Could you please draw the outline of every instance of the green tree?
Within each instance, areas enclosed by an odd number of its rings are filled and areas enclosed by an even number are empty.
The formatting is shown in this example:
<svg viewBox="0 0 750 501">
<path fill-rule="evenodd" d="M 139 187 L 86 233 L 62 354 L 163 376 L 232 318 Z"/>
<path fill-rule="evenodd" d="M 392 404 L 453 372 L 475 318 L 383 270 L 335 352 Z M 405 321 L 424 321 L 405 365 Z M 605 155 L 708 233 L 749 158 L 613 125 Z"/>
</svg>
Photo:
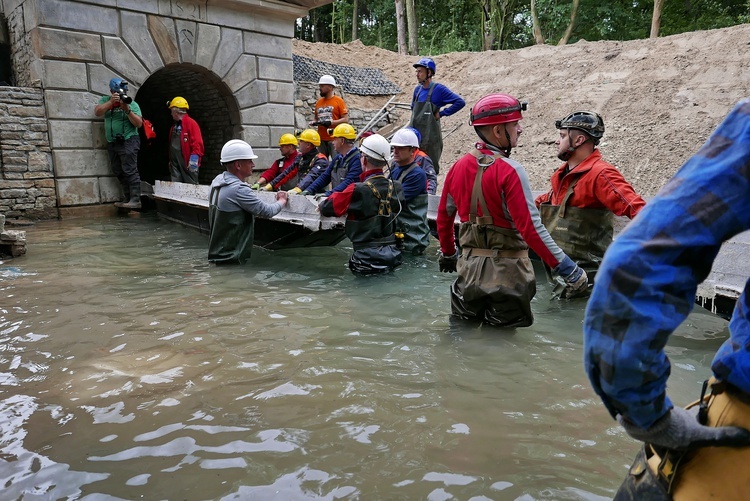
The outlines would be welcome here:
<svg viewBox="0 0 750 501">
<path fill-rule="evenodd" d="M 418 44 L 420 55 L 431 55 L 460 51 L 480 51 L 488 49 L 515 49 L 535 44 L 529 0 L 413 0 L 418 28 Z M 543 43 L 555 44 L 559 42 L 574 43 L 579 40 L 627 40 L 649 38 L 654 10 L 654 0 L 581 0 L 573 17 L 573 0 L 534 0 Z M 298 20 L 294 35 L 302 40 L 340 43 L 349 42 L 354 32 L 363 43 L 397 51 L 398 47 L 395 0 L 370 0 L 358 3 L 358 14 L 354 16 L 354 0 L 334 0 L 333 3 L 311 10 L 308 16 Z M 725 27 L 750 21 L 750 0 L 672 0 L 664 2 L 658 36 L 663 36 L 691 31 Z M 353 23 L 355 18 L 357 24 L 355 32 Z"/>
</svg>

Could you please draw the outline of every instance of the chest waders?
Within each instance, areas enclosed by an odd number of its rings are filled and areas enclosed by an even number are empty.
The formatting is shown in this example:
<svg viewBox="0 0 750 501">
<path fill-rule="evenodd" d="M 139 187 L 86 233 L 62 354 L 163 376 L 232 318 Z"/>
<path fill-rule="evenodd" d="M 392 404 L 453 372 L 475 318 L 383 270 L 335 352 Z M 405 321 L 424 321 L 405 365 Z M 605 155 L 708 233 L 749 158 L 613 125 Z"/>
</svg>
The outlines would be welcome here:
<svg viewBox="0 0 750 501">
<path fill-rule="evenodd" d="M 346 235 L 352 242 L 354 251 L 349 261 L 349 268 L 353 273 L 361 275 L 371 275 L 391 271 L 402 263 L 401 251 L 396 247 L 395 228 L 395 216 L 392 207 L 395 186 L 393 182 L 380 175 L 375 175 L 356 185 L 355 190 L 359 196 L 359 207 L 349 205 L 355 215 L 354 219 L 346 219 L 345 228 Z"/>
<path fill-rule="evenodd" d="M 431 82 L 425 102 L 417 102 L 418 95 L 422 91 L 417 91 L 413 97 L 412 106 L 412 113 L 410 121 L 408 125 L 419 130 L 422 137 L 420 144 L 420 149 L 426 153 L 433 162 L 435 171 L 438 175 L 440 171 L 439 165 L 439 161 L 442 154 L 443 146 L 441 127 L 439 120 L 435 119 L 435 113 L 439 112 L 439 108 L 431 102 L 431 98 L 435 83 Z"/>
<path fill-rule="evenodd" d="M 297 173 L 288 181 L 283 185 L 281 186 L 280 190 L 286 191 L 290 190 L 299 185 L 300 181 L 308 174 L 317 158 L 318 153 L 316 148 L 309 153 L 309 160 L 305 160 L 305 156 L 301 155 L 299 156 L 299 160 L 297 168 Z"/>
<path fill-rule="evenodd" d="M 341 163 L 335 166 L 331 173 L 331 190 L 335 189 L 338 185 L 342 183 L 346 178 L 350 169 L 352 160 L 353 160 L 355 150 L 353 149 L 348 152 L 346 156 L 342 157 Z"/>
<path fill-rule="evenodd" d="M 459 244 L 462 252 L 457 264 L 458 277 L 451 286 L 451 304 L 453 313 L 466 317 L 477 317 L 491 324 L 503 327 L 525 327 L 534 323 L 530 303 L 536 292 L 535 274 L 528 253 L 528 246 L 517 230 L 495 227 L 482 192 L 482 177 L 485 170 L 491 167 L 498 158 L 504 158 L 501 154 L 493 156 L 484 155 L 477 149 L 471 153 L 477 158 L 478 166 L 472 191 L 469 221 L 461 223 L 459 227 Z M 481 207 L 483 216 L 478 216 L 477 205 Z"/>
<path fill-rule="evenodd" d="M 404 235 L 403 250 L 416 255 L 422 254 L 429 244 L 429 236 L 430 230 L 427 222 L 428 200 L 428 194 L 424 193 L 405 203 L 398 217 L 398 226 L 404 229 Z M 403 171 L 397 180 L 403 182 L 407 175 L 417 167 L 416 163 L 412 165 Z"/>
<path fill-rule="evenodd" d="M 209 200 L 209 223 L 210 227 L 208 261 L 218 264 L 243 264 L 251 255 L 254 233 L 254 214 L 242 210 L 229 212 L 218 209 L 218 200 L 221 187 L 215 187 L 211 189 Z"/>
<path fill-rule="evenodd" d="M 644 444 L 631 467 L 625 480 L 614 497 L 614 501 L 639 501 L 643 500 L 666 501 L 742 500 L 747 499 L 750 490 L 750 447 L 700 447 L 687 451 L 674 451 L 656 447 L 650 444 Z M 689 409 L 699 405 L 698 419 L 703 424 L 710 427 L 737 426 L 750 429 L 750 395 L 728 383 L 719 381 L 712 377 L 704 383 L 701 398 L 685 407 Z"/>
<path fill-rule="evenodd" d="M 586 271 L 591 284 L 600 265 L 606 250 L 612 242 L 613 236 L 613 213 L 607 209 L 592 209 L 572 207 L 567 204 L 573 194 L 576 185 L 581 177 L 579 176 L 570 183 L 560 206 L 547 203 L 540 204 L 540 213 L 541 219 L 553 239 L 564 252 L 582 268 Z M 552 276 L 548 269 L 548 277 Z"/>
<path fill-rule="evenodd" d="M 172 134 L 170 142 L 171 155 L 169 168 L 170 170 L 170 177 L 172 182 L 181 182 L 194 184 L 198 184 L 198 172 L 193 173 L 189 171 L 183 157 L 182 148 L 182 128 L 175 125 Z"/>
</svg>

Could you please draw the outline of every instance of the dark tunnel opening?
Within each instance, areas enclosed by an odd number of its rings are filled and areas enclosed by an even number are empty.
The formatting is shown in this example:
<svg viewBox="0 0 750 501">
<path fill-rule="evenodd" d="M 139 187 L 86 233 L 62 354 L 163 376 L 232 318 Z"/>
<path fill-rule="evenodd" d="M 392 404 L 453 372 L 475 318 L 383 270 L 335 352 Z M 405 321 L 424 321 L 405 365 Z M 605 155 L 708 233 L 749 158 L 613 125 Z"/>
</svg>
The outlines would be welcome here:
<svg viewBox="0 0 750 501">
<path fill-rule="evenodd" d="M 188 113 L 200 126 L 204 144 L 205 152 L 199 173 L 199 184 L 209 184 L 222 169 L 219 162 L 221 148 L 226 141 L 240 136 L 241 131 L 239 110 L 236 101 L 228 87 L 215 75 L 202 67 L 189 64 L 174 64 L 162 68 L 149 77 L 134 97 L 141 109 L 143 117 L 151 121 L 156 131 L 156 138 L 147 142 L 141 133 L 141 147 L 138 163 L 142 180 L 152 184 L 157 180 L 170 181 L 169 168 L 168 169 L 170 140 L 169 133 L 173 123 L 168 104 L 175 96 L 181 96 L 187 100 L 189 107 Z"/>
</svg>

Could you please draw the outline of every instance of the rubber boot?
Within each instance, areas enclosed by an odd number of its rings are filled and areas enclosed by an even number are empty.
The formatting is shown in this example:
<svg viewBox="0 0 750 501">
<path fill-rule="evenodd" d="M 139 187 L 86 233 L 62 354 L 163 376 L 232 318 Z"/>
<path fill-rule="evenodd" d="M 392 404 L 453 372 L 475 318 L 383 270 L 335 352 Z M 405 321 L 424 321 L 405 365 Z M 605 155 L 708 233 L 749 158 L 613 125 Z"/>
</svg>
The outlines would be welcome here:
<svg viewBox="0 0 750 501">
<path fill-rule="evenodd" d="M 140 183 L 130 185 L 130 200 L 125 203 L 120 202 L 113 204 L 116 206 L 122 208 L 134 209 L 138 209 L 142 208 L 140 199 L 141 193 L 141 188 Z"/>
</svg>

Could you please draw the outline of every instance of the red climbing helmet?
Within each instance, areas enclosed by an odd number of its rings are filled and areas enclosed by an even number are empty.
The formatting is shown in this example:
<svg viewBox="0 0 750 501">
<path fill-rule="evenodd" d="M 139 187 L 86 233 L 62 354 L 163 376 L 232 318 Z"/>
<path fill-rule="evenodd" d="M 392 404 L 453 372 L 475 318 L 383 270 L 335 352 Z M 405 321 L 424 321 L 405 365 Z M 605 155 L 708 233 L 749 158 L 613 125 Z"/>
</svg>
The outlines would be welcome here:
<svg viewBox="0 0 750 501">
<path fill-rule="evenodd" d="M 521 102 L 517 99 L 509 95 L 500 93 L 493 93 L 480 98 L 474 106 L 471 113 L 469 125 L 478 126 L 492 125 L 510 122 L 518 121 L 522 119 L 522 111 L 526 111 L 527 107 L 527 102 Z"/>
</svg>

